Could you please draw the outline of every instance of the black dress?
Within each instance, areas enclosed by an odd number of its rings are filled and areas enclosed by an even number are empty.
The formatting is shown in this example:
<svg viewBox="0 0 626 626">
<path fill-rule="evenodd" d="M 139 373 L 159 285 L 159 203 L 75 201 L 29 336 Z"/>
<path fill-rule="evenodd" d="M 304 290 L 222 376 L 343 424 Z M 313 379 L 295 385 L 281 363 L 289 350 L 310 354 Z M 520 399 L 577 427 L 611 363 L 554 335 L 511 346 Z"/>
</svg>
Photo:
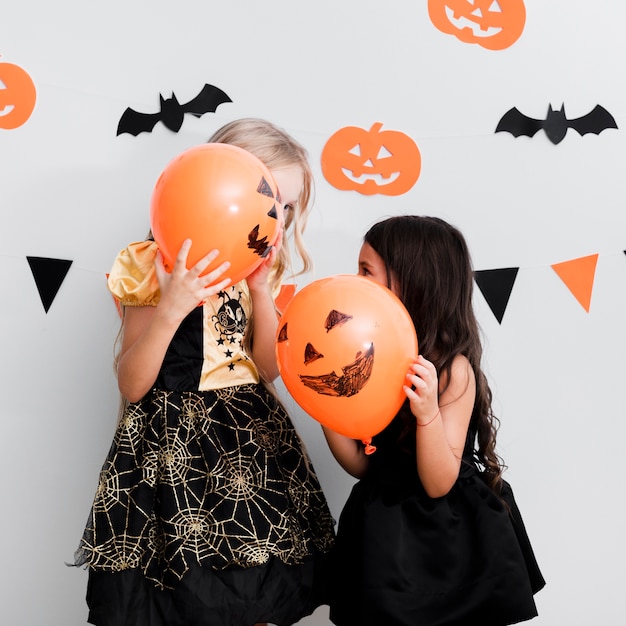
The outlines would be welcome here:
<svg viewBox="0 0 626 626">
<path fill-rule="evenodd" d="M 74 561 L 89 568 L 87 595 L 90 623 L 100 626 L 247 626 L 266 621 L 283 626 L 291 625 L 326 602 L 327 556 L 334 542 L 334 523 L 308 455 L 280 401 L 256 379 L 256 371 L 242 344 L 251 305 L 245 284 L 239 283 L 215 295 L 185 319 L 171 342 L 154 388 L 123 412 L 101 472 L 91 512 Z M 109 279 L 109 285 L 126 306 L 154 304 L 158 297 L 153 267 L 154 243 L 132 245 L 120 254 Z"/>
<path fill-rule="evenodd" d="M 533 595 L 545 585 L 510 487 L 504 484 L 501 500 L 485 483 L 472 457 L 474 433 L 470 431 L 459 478 L 447 496 L 434 499 L 427 496 L 417 475 L 414 445 L 399 453 L 396 441 L 401 422 L 396 418 L 373 442 L 378 448 L 371 457 L 368 475 L 354 486 L 340 517 L 333 559 L 334 563 L 330 607 L 331 621 L 340 626 L 442 626 L 463 625 L 500 626 L 528 620 L 537 615 Z M 414 441 L 414 431 L 406 439 Z"/>
</svg>

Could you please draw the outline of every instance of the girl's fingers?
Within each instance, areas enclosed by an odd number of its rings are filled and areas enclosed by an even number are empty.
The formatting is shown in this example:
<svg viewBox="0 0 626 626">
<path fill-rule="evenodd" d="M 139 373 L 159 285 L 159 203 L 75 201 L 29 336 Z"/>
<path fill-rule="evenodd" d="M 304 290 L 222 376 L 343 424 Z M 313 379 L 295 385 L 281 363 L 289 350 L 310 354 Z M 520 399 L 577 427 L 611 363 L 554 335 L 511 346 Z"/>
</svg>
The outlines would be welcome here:
<svg viewBox="0 0 626 626">
<path fill-rule="evenodd" d="M 226 261 L 210 272 L 205 276 L 203 276 L 203 286 L 206 288 L 210 287 L 215 289 L 216 285 L 214 285 L 215 281 L 223 275 L 230 267 L 230 262 Z M 227 286 L 231 282 L 231 278 L 223 278 L 219 285 Z M 216 291 L 220 291 L 217 288 Z"/>
<path fill-rule="evenodd" d="M 191 245 L 192 244 L 191 239 L 186 239 L 181 246 L 176 258 L 174 266 L 174 270 L 186 269 L 187 259 Z"/>
<path fill-rule="evenodd" d="M 404 384 L 403 389 L 404 391 L 406 396 L 409 400 L 410 401 L 414 401 L 419 399 L 419 397 L 409 386 L 405 385 Z"/>
<path fill-rule="evenodd" d="M 157 280 L 166 273 L 163 257 L 161 251 L 157 249 L 155 260 L 155 269 L 157 276 Z"/>
<path fill-rule="evenodd" d="M 199 276 L 220 254 L 219 250 L 215 249 L 211 251 L 197 262 L 190 271 L 193 271 L 196 276 Z"/>
<path fill-rule="evenodd" d="M 213 293 L 218 293 L 230 285 L 232 279 L 228 278 L 227 278 L 218 283 L 212 284 L 211 284 L 206 287 L 206 289 L 210 289 Z"/>
<path fill-rule="evenodd" d="M 283 226 L 279 231 L 278 235 L 274 244 L 275 249 L 278 251 L 281 247 L 283 242 L 284 232 L 284 223 Z"/>
<path fill-rule="evenodd" d="M 437 375 L 435 366 L 429 361 L 420 355 L 417 358 L 416 362 L 411 365 L 410 370 L 416 375 L 423 379 L 427 380 L 431 378 L 435 378 Z"/>
<path fill-rule="evenodd" d="M 186 260 L 187 256 L 192 244 L 192 240 L 188 238 L 184 240 L 178 253 L 177 258 L 179 259 Z"/>
</svg>

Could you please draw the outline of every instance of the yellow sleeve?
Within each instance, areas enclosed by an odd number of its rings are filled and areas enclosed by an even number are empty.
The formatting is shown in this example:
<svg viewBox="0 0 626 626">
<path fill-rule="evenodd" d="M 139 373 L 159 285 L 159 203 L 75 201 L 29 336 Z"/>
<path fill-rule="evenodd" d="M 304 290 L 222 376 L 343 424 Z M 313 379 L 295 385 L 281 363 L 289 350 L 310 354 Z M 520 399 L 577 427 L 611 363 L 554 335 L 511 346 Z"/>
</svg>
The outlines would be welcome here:
<svg viewBox="0 0 626 626">
<path fill-rule="evenodd" d="M 157 251 L 157 244 L 153 241 L 143 241 L 131 244 L 119 253 L 108 276 L 108 287 L 112 294 L 124 306 L 156 306 L 161 298 L 154 263 Z"/>
</svg>

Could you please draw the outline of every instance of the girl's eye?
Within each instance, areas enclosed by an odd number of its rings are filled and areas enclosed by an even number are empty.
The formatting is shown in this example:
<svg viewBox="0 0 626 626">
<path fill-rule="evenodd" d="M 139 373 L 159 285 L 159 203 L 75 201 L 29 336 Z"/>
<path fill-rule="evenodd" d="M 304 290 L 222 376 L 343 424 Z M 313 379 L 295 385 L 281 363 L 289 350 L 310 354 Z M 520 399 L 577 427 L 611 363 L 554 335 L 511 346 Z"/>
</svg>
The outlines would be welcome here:
<svg viewBox="0 0 626 626">
<path fill-rule="evenodd" d="M 283 206 L 283 210 L 285 211 L 289 211 L 293 210 L 293 205 L 291 204 L 287 204 Z"/>
</svg>

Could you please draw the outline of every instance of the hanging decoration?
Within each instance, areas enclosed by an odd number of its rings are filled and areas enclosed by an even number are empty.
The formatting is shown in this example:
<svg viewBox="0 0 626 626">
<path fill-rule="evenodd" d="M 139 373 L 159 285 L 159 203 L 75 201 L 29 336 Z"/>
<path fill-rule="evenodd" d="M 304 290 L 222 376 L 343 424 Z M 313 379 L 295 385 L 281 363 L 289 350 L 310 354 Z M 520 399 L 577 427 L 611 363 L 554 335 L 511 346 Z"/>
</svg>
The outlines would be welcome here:
<svg viewBox="0 0 626 626">
<path fill-rule="evenodd" d="M 67 260 L 42 257 L 26 256 L 45 311 L 48 312 L 72 264 L 72 260 Z"/>
<path fill-rule="evenodd" d="M 339 190 L 353 190 L 365 195 L 380 194 L 394 196 L 403 194 L 410 190 L 419 178 L 421 167 L 421 156 L 418 146 L 408 135 L 396 130 L 381 130 L 383 124 L 377 122 L 368 130 L 352 126 L 341 128 L 330 137 L 323 148 L 321 159 L 322 171 L 327 181 Z"/>
<path fill-rule="evenodd" d="M 498 322 L 501 323 L 519 270 L 518 266 L 510 268 L 504 268 L 478 271 L 474 272 L 474 279 L 477 285 Z"/>
<path fill-rule="evenodd" d="M 598 254 L 593 254 L 587 256 L 555 264 L 551 266 L 578 301 L 588 313 L 589 312 Z"/>
<path fill-rule="evenodd" d="M 151 132 L 157 123 L 161 122 L 171 131 L 177 133 L 182 126 L 186 114 L 190 114 L 198 118 L 207 113 L 214 112 L 220 104 L 232 101 L 226 93 L 217 87 L 206 83 L 196 97 L 181 105 L 173 92 L 170 98 L 165 99 L 160 94 L 160 110 L 155 113 L 146 113 L 138 112 L 129 107 L 123 113 L 118 123 L 117 136 L 126 133 L 136 136 L 143 132 Z"/>
<path fill-rule="evenodd" d="M 36 101 L 36 89 L 33 81 L 29 74 L 21 67 L 12 63 L 0 62 L 0 128 L 10 130 L 20 127 L 29 119 L 34 109 Z"/>
<path fill-rule="evenodd" d="M 515 106 L 504 114 L 498 123 L 495 132 L 509 132 L 515 137 L 524 136 L 533 137 L 539 130 L 543 130 L 551 142 L 556 145 L 564 139 L 569 128 L 576 130 L 582 136 L 589 133 L 598 135 L 604 130 L 611 128 L 617 129 L 618 127 L 614 118 L 602 105 L 596 105 L 589 113 L 577 118 L 568 119 L 565 113 L 564 103 L 557 112 L 549 105 L 547 114 L 544 120 L 529 117 L 519 111 Z"/>
<path fill-rule="evenodd" d="M 473 271 L 473 275 L 475 283 L 498 322 L 502 324 L 517 277 L 521 267 L 507 267 Z M 599 254 L 597 253 L 553 264 L 550 266 L 582 307 L 589 314 L 596 269 Z M 28 261 L 45 310 L 48 311 L 73 261 L 51 258 L 27 256 Z M 298 292 L 295 283 L 282 285 L 275 302 L 278 309 L 282 314 Z M 117 312 L 121 315 L 120 307 Z M 113 300 L 117 307 L 117 302 Z"/>
<path fill-rule="evenodd" d="M 484 48 L 492 50 L 501 50 L 509 47 L 518 40 L 524 30 L 526 17 L 526 9 L 523 0 L 428 0 L 428 8 L 429 16 L 434 26 L 443 32 L 454 36 L 464 43 L 476 44 Z"/>
<path fill-rule="evenodd" d="M 296 290 L 296 284 L 290 283 L 290 284 L 282 284 L 278 295 L 275 299 L 275 304 L 279 312 L 283 312 L 288 303 L 292 300 L 295 294 Z"/>
</svg>

